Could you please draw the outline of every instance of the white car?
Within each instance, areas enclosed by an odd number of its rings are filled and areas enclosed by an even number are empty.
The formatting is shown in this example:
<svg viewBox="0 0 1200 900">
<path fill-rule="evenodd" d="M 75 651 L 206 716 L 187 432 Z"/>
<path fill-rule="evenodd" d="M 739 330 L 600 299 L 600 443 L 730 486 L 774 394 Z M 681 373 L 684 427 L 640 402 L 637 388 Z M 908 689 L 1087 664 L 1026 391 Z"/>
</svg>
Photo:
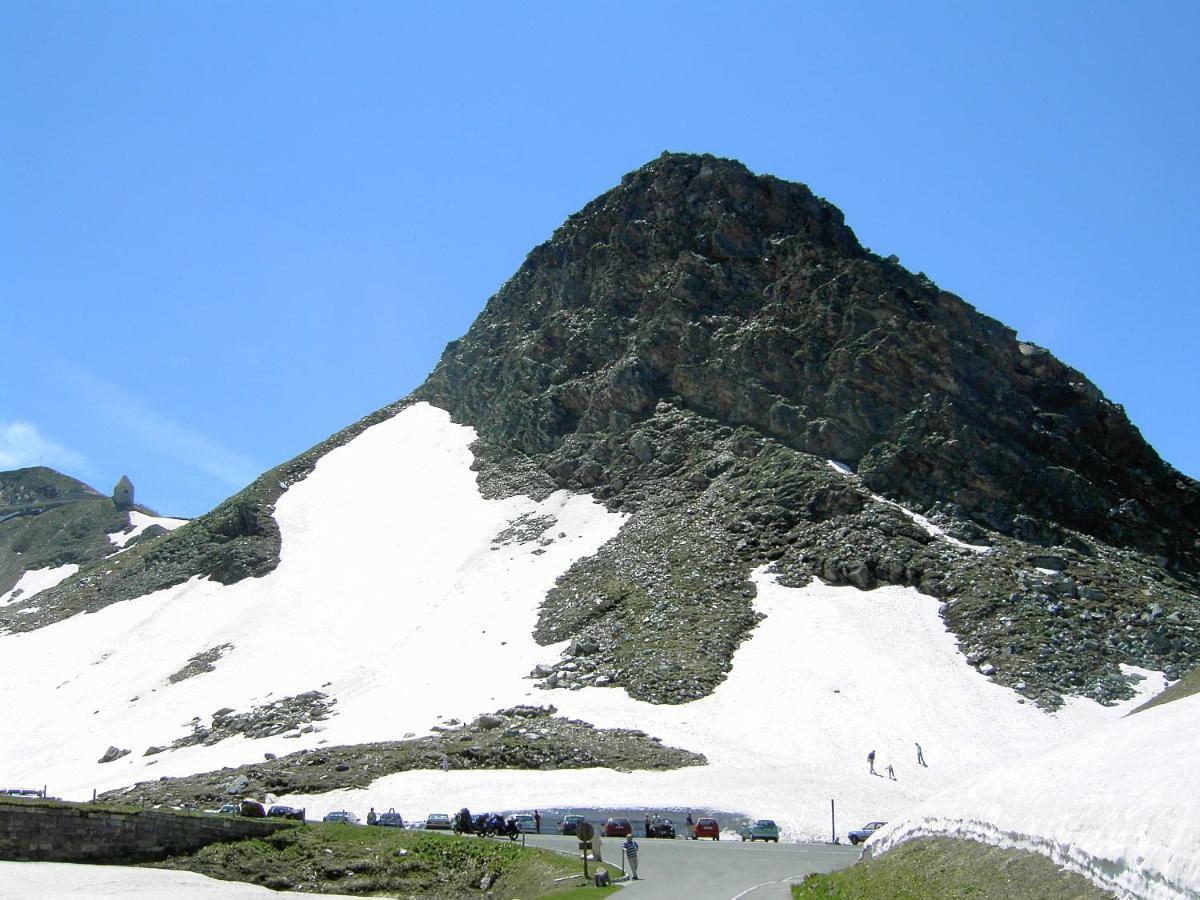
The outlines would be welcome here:
<svg viewBox="0 0 1200 900">
<path fill-rule="evenodd" d="M 345 810 L 331 812 L 324 816 L 323 821 L 327 823 L 340 823 L 356 825 L 360 823 L 360 819 L 355 813 Z"/>
<path fill-rule="evenodd" d="M 518 831 L 524 833 L 537 833 L 537 827 L 535 817 L 531 814 L 518 814 L 511 817 Z"/>
</svg>

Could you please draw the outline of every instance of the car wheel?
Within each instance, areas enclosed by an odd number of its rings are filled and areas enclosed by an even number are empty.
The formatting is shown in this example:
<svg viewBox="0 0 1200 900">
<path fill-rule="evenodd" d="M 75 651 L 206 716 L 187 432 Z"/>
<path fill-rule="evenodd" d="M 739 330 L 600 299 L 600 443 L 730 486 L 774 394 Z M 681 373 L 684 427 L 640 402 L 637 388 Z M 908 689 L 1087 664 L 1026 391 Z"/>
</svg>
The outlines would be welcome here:
<svg viewBox="0 0 1200 900">
<path fill-rule="evenodd" d="M 851 836 L 850 841 L 852 845 L 857 845 L 859 839 L 855 836 Z"/>
</svg>

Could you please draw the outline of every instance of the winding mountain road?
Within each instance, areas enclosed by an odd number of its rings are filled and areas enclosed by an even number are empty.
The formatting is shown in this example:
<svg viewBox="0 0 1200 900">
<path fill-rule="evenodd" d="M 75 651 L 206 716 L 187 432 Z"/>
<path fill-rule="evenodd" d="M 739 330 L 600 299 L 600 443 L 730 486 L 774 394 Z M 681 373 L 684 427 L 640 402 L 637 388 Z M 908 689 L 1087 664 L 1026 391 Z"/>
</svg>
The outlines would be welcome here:
<svg viewBox="0 0 1200 900">
<path fill-rule="evenodd" d="M 637 838 L 640 850 L 639 880 L 627 882 L 621 895 L 629 900 L 674 900 L 685 897 L 695 900 L 761 900 L 790 898 L 790 885 L 812 872 L 828 872 L 847 867 L 856 861 L 860 851 L 856 847 L 834 845 L 719 841 L 660 840 Z M 576 853 L 576 838 L 542 834 L 526 836 L 528 845 Z M 619 862 L 621 839 L 611 838 L 603 842 L 602 855 L 606 861 Z"/>
</svg>

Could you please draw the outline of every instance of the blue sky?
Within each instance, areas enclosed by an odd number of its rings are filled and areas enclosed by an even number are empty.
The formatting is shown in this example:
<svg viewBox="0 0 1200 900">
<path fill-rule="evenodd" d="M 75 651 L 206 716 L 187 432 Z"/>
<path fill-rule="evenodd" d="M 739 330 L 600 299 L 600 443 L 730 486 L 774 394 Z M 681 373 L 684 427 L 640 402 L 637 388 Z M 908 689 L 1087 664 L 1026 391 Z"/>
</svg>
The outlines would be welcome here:
<svg viewBox="0 0 1200 900">
<path fill-rule="evenodd" d="M 267 469 L 415 387 L 525 256 L 569 214 L 665 149 L 716 153 L 809 186 L 841 208 L 865 245 L 927 275 L 1083 371 L 1128 412 L 1163 457 L 1193 477 L 1200 474 L 1195 256 L 1199 234 L 1200 3 L 543 3 L 69 2 L 2 0 L 0 13 L 0 468 L 45 462 L 106 489 L 128 472 L 142 501 L 169 514 L 197 515 Z"/>
</svg>

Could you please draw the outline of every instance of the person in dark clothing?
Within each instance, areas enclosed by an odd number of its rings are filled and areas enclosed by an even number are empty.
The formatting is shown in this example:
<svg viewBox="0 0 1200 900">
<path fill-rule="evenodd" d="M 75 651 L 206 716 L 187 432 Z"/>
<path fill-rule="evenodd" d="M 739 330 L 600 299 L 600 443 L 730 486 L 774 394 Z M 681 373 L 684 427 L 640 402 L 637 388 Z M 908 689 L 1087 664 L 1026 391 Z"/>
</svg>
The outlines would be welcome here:
<svg viewBox="0 0 1200 900">
<path fill-rule="evenodd" d="M 688 831 L 688 839 L 695 839 L 694 828 L 694 820 L 692 815 L 689 810 L 686 817 L 686 824 Z"/>
<path fill-rule="evenodd" d="M 928 767 L 926 763 L 923 756 L 923 751 L 921 746 L 919 743 L 915 743 L 917 754 L 917 758 L 918 764 L 924 767 Z"/>
<path fill-rule="evenodd" d="M 651 818 L 649 814 L 646 814 L 644 820 L 644 836 L 647 838 L 651 837 Z"/>
<path fill-rule="evenodd" d="M 368 825 L 375 825 L 378 819 L 377 814 L 372 806 L 367 814 L 367 818 L 366 820 Z"/>
<path fill-rule="evenodd" d="M 535 825 L 536 833 L 541 834 L 541 818 L 539 810 L 535 809 L 534 816 Z"/>
<path fill-rule="evenodd" d="M 876 754 L 875 750 L 871 750 L 868 754 L 867 758 L 869 765 L 869 774 L 876 774 L 874 767 L 875 758 Z"/>
</svg>

